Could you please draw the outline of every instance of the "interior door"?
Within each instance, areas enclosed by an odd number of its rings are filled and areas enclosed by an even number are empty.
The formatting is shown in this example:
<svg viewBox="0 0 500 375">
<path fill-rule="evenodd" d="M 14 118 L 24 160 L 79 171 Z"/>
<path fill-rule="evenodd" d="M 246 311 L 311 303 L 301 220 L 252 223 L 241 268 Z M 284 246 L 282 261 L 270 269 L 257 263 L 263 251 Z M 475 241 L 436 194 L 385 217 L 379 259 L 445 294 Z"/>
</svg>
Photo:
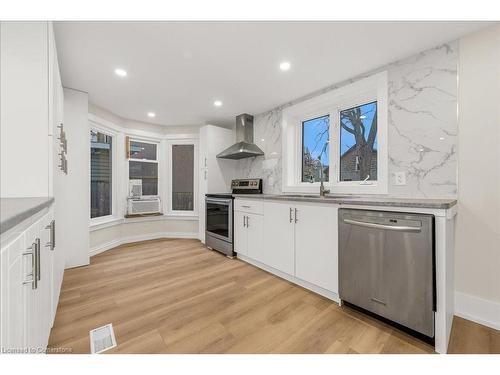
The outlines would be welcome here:
<svg viewBox="0 0 500 375">
<path fill-rule="evenodd" d="M 326 289 L 333 292 L 338 293 L 338 250 L 337 225 L 337 207 L 329 205 L 296 204 L 295 247 L 295 276 L 301 279 Z"/>
<path fill-rule="evenodd" d="M 245 223 L 246 221 L 246 213 L 236 211 L 234 214 L 234 251 L 239 254 L 248 255 L 248 248 L 247 244 L 248 234 Z"/>
<path fill-rule="evenodd" d="M 263 219 L 264 225 L 264 240 L 263 250 L 261 254 L 256 255 L 258 260 L 265 264 L 283 272 L 294 275 L 294 235 L 293 208 L 290 204 L 278 202 L 264 202 L 264 215 Z"/>
</svg>

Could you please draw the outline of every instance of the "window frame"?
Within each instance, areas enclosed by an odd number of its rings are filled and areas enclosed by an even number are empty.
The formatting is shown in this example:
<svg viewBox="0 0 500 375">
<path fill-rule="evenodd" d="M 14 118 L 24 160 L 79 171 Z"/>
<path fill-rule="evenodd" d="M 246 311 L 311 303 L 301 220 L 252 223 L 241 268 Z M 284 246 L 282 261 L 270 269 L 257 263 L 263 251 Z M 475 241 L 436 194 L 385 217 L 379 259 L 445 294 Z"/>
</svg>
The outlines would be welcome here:
<svg viewBox="0 0 500 375">
<path fill-rule="evenodd" d="M 117 182 L 118 159 L 116 150 L 117 142 L 117 133 L 109 129 L 100 126 L 93 122 L 89 126 L 89 138 L 90 136 L 90 132 L 95 131 L 106 135 L 112 137 L 111 158 L 112 165 L 111 172 L 111 214 L 99 217 L 91 218 L 91 204 L 89 204 L 89 222 L 91 226 L 99 225 L 105 223 L 116 220 L 117 218 L 118 197 L 117 190 L 118 189 Z M 89 203 L 91 198 L 91 168 L 90 147 L 89 143 L 89 168 L 88 172 L 89 180 L 88 189 L 89 199 Z"/>
<path fill-rule="evenodd" d="M 282 188 L 283 192 L 306 193 L 318 193 L 320 182 L 302 182 L 302 122 L 329 114 L 330 137 L 329 150 L 329 181 L 323 184 L 330 189 L 332 194 L 340 193 L 345 194 L 388 194 L 388 158 L 387 135 L 387 115 L 388 111 L 387 98 L 388 94 L 387 81 L 387 72 L 381 72 L 318 96 L 283 109 L 282 124 L 283 135 L 282 142 L 282 167 L 283 171 Z M 377 181 L 340 181 L 340 111 L 368 103 L 377 101 Z"/>
<path fill-rule="evenodd" d="M 130 175 L 130 161 L 136 162 L 155 163 L 157 164 L 157 195 L 142 195 L 142 197 L 147 198 L 152 198 L 161 197 L 161 176 L 160 169 L 161 165 L 159 156 L 160 154 L 160 148 L 161 144 L 160 140 L 156 140 L 148 138 L 137 137 L 137 136 L 126 135 L 126 140 L 128 141 L 127 150 L 128 150 L 126 168 L 126 173 L 127 179 L 126 196 L 129 197 Z M 155 160 L 146 159 L 130 158 L 130 142 L 137 142 L 156 145 L 156 156 Z"/>
<path fill-rule="evenodd" d="M 166 195 L 167 193 L 166 202 L 166 214 L 173 216 L 198 216 L 199 210 L 198 194 L 199 190 L 199 179 L 198 181 L 199 173 L 199 151 L 198 138 L 182 138 L 168 139 L 166 140 L 167 156 L 167 184 Z M 172 154 L 174 145 L 193 145 L 194 158 L 193 165 L 193 210 L 189 211 L 181 210 L 173 210 L 172 194 L 173 192 L 173 170 L 172 166 L 173 160 Z"/>
</svg>

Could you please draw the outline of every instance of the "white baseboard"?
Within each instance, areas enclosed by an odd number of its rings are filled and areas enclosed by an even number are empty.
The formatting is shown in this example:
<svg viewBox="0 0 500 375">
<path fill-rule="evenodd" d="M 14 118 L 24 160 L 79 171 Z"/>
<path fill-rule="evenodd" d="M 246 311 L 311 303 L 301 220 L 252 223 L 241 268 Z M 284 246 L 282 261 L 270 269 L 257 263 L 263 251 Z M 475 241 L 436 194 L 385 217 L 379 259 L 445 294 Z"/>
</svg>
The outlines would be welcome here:
<svg viewBox="0 0 500 375">
<path fill-rule="evenodd" d="M 500 331 L 500 303 L 465 294 L 460 292 L 455 292 L 455 315 L 489 327 Z"/>
<path fill-rule="evenodd" d="M 142 235 L 125 237 L 119 238 L 96 246 L 90 249 L 89 254 L 91 257 L 98 254 L 111 249 L 118 246 L 130 243 L 165 238 L 181 238 L 198 239 L 198 233 L 180 232 L 160 232 L 158 233 L 154 233 Z"/>
<path fill-rule="evenodd" d="M 237 254 L 237 258 L 243 261 L 253 265 L 275 275 L 288 281 L 298 285 L 306 289 L 310 290 L 331 300 L 335 302 L 340 305 L 340 299 L 338 294 L 329 290 L 323 288 L 291 275 L 281 271 L 241 254 Z"/>
</svg>

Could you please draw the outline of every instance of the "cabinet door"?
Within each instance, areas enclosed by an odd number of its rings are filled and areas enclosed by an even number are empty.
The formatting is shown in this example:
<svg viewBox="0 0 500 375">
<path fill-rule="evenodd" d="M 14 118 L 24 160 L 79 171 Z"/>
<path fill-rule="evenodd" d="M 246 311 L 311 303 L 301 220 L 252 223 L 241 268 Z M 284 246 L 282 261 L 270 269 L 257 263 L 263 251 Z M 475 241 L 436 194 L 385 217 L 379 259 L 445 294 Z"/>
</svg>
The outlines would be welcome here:
<svg viewBox="0 0 500 375">
<path fill-rule="evenodd" d="M 247 230 L 245 224 L 244 226 L 246 213 L 236 211 L 234 214 L 234 251 L 239 254 L 248 255 L 247 242 Z"/>
<path fill-rule="evenodd" d="M 338 264 L 337 207 L 329 205 L 297 204 L 295 231 L 295 276 L 299 278 L 333 292 L 338 293 Z"/>
<path fill-rule="evenodd" d="M 263 245 L 263 216 L 255 214 L 247 214 L 247 242 L 248 256 L 254 259 L 258 260 L 263 258 L 263 254 L 264 250 Z"/>
<path fill-rule="evenodd" d="M 28 283 L 23 285 L 24 293 L 24 317 L 25 347 L 30 348 L 36 348 L 41 346 L 41 334 L 40 323 L 41 321 L 39 303 L 40 305 L 39 288 L 33 289 L 33 283 Z M 39 229 L 40 223 L 37 221 L 29 227 L 25 234 L 25 245 L 26 251 L 31 251 L 31 247 L 35 241 L 39 234 Z M 32 278 L 28 275 L 34 271 L 33 261 L 31 256 L 23 256 L 23 278 L 27 280 Z"/>
<path fill-rule="evenodd" d="M 264 202 L 264 216 L 263 220 L 264 224 L 264 244 L 262 253 L 257 255 L 256 260 L 260 261 L 265 264 L 293 276 L 294 272 L 294 225 L 293 220 L 290 220 L 290 210 L 294 208 L 290 204 L 278 202 Z"/>
<path fill-rule="evenodd" d="M 40 251 L 41 263 L 41 275 L 39 285 L 39 292 L 41 301 L 42 330 L 43 346 L 47 346 L 51 327 L 52 327 L 53 309 L 53 299 L 56 298 L 53 294 L 53 285 L 54 277 L 53 273 L 54 269 L 53 264 L 54 256 L 53 252 L 47 245 L 50 241 L 50 230 L 46 227 L 50 225 L 51 215 L 47 214 L 42 218 L 40 225 L 40 232 L 39 234 L 41 247 Z"/>
</svg>

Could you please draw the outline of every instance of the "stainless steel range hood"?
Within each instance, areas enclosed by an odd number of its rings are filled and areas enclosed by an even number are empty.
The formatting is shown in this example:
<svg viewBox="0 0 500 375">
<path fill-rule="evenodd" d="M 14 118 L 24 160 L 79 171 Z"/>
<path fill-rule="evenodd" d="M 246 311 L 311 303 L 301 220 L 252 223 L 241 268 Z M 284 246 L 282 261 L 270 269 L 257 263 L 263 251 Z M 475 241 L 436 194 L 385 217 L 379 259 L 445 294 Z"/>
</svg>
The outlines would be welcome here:
<svg viewBox="0 0 500 375">
<path fill-rule="evenodd" d="M 253 143 L 254 138 L 253 129 L 253 116 L 246 114 L 241 114 L 236 117 L 236 143 L 223 151 L 217 155 L 217 158 L 232 159 L 240 159 L 264 155 L 264 153 L 258 146 Z"/>
</svg>

